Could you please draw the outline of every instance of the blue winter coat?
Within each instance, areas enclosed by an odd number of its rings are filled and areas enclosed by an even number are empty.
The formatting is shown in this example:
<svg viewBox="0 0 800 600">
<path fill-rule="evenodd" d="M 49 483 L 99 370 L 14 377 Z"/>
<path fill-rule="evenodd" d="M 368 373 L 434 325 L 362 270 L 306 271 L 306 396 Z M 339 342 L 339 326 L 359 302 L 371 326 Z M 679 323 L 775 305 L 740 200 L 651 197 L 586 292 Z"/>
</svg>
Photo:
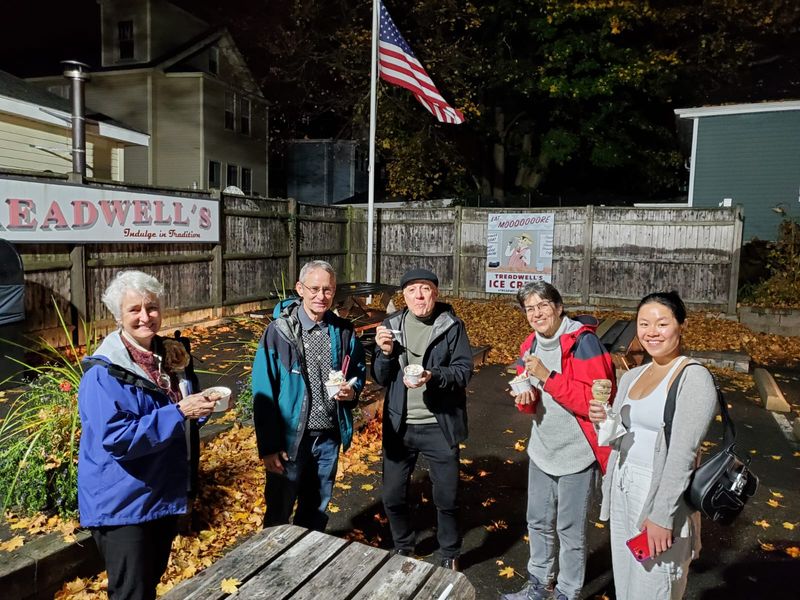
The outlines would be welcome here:
<svg viewBox="0 0 800 600">
<path fill-rule="evenodd" d="M 147 376 L 143 369 L 132 361 L 117 331 L 108 335 L 92 357 L 113 366 L 94 365 L 86 370 L 79 388 L 78 399 L 82 430 L 80 442 L 78 469 L 78 498 L 81 526 L 88 527 L 128 525 L 145 522 L 186 512 L 188 467 L 184 417 L 180 412 Z"/>
<path fill-rule="evenodd" d="M 273 315 L 275 319 L 267 328 L 259 342 L 252 370 L 252 381 L 254 420 L 259 456 L 263 457 L 281 451 L 286 451 L 291 460 L 295 460 L 300 441 L 305 430 L 310 401 L 300 321 L 297 315 L 301 300 L 292 297 L 276 305 Z M 365 383 L 366 369 L 363 347 L 355 335 L 351 322 L 329 311 L 326 316 L 331 344 L 331 369 L 340 370 L 345 355 L 351 356 L 346 378 L 356 377 L 354 401 L 337 403 L 340 438 L 344 451 L 349 448 L 352 438 L 353 428 L 351 412 Z"/>
</svg>

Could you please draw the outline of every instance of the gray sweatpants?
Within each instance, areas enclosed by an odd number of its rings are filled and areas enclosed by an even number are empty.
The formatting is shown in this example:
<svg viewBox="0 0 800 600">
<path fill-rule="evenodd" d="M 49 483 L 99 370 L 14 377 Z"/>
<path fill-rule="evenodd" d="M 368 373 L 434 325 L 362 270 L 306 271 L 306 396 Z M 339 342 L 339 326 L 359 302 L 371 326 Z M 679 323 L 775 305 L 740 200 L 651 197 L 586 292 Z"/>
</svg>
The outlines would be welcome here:
<svg viewBox="0 0 800 600">
<path fill-rule="evenodd" d="M 653 470 L 628 462 L 617 466 L 611 486 L 610 519 L 610 532 L 613 572 L 617 600 L 681 600 L 686 588 L 688 571 L 692 556 L 692 538 L 676 538 L 671 548 L 654 559 L 650 559 L 638 563 L 624 542 L 640 533 L 636 525 L 648 493 Z"/>
<path fill-rule="evenodd" d="M 587 553 L 586 534 L 587 515 L 593 490 L 596 463 L 577 473 L 559 476 L 547 475 L 530 460 L 529 473 L 527 516 L 530 551 L 528 571 L 544 584 L 553 576 L 556 553 L 555 539 L 558 534 L 558 564 L 557 589 L 571 600 L 577 599 L 583 586 Z"/>
</svg>

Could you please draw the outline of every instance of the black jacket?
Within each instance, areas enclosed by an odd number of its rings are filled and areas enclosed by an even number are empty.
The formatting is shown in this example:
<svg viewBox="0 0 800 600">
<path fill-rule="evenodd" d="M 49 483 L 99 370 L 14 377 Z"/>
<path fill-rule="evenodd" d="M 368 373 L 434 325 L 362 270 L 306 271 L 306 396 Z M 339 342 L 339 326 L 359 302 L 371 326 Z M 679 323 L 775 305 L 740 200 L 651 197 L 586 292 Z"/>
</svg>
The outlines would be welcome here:
<svg viewBox="0 0 800 600">
<path fill-rule="evenodd" d="M 423 357 L 423 365 L 432 375 L 426 386 L 423 399 L 429 411 L 434 414 L 449 444 L 453 446 L 466 439 L 468 434 L 465 389 L 472 375 L 473 369 L 472 354 L 464 323 L 454 313 L 450 304 L 437 302 L 434 310 L 435 318 L 431 339 Z M 406 419 L 406 388 L 403 382 L 403 369 L 407 364 L 404 350 L 396 341 L 391 355 L 387 356 L 377 348 L 373 362 L 373 377 L 377 383 L 387 388 L 384 407 L 384 428 L 390 427 L 397 433 Z M 408 311 L 407 307 L 387 317 L 383 325 L 391 329 L 403 330 L 404 319 Z"/>
</svg>

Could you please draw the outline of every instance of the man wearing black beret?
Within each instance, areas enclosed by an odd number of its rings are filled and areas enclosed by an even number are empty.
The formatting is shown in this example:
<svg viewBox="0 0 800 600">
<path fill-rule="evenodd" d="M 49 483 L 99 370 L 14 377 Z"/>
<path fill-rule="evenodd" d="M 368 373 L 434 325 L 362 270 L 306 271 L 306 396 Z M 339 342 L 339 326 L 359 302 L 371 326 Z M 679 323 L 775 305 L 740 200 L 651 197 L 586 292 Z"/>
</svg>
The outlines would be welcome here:
<svg viewBox="0 0 800 600">
<path fill-rule="evenodd" d="M 409 483 L 418 457 L 421 453 L 429 464 L 438 524 L 437 535 L 442 566 L 457 570 L 461 546 L 461 537 L 458 520 L 459 443 L 467 438 L 466 388 L 473 371 L 472 353 L 463 321 L 456 317 L 451 306 L 438 301 L 438 277 L 428 269 L 416 268 L 406 271 L 400 282 L 407 307 L 390 315 L 376 331 L 376 353 L 373 363 L 374 380 L 386 388 L 383 425 L 383 502 L 389 521 L 396 553 L 407 556 L 413 555 L 415 539 L 408 502 Z"/>
</svg>

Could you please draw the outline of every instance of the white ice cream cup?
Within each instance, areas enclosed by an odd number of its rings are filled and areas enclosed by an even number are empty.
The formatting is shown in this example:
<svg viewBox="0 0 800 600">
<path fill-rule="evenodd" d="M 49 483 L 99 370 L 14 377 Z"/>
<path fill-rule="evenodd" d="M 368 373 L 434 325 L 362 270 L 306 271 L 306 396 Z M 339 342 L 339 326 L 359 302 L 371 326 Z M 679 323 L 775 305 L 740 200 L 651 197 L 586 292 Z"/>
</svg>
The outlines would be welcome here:
<svg viewBox="0 0 800 600">
<path fill-rule="evenodd" d="M 207 389 L 202 392 L 204 396 L 208 397 L 214 394 L 219 396 L 216 401 L 213 412 L 222 412 L 227 411 L 230 407 L 231 389 L 223 386 L 216 386 Z"/>
<path fill-rule="evenodd" d="M 419 383 L 420 377 L 424 371 L 423 366 L 418 364 L 414 364 L 408 365 L 404 368 L 404 375 L 407 382 L 411 384 L 415 384 Z"/>
<path fill-rule="evenodd" d="M 532 386 L 530 378 L 517 381 L 511 381 L 510 383 L 513 393 L 517 395 L 525 392 L 531 390 Z"/>
<path fill-rule="evenodd" d="M 332 383 L 326 382 L 325 384 L 327 392 L 329 398 L 333 398 L 339 391 L 343 382 L 341 383 Z"/>
</svg>

